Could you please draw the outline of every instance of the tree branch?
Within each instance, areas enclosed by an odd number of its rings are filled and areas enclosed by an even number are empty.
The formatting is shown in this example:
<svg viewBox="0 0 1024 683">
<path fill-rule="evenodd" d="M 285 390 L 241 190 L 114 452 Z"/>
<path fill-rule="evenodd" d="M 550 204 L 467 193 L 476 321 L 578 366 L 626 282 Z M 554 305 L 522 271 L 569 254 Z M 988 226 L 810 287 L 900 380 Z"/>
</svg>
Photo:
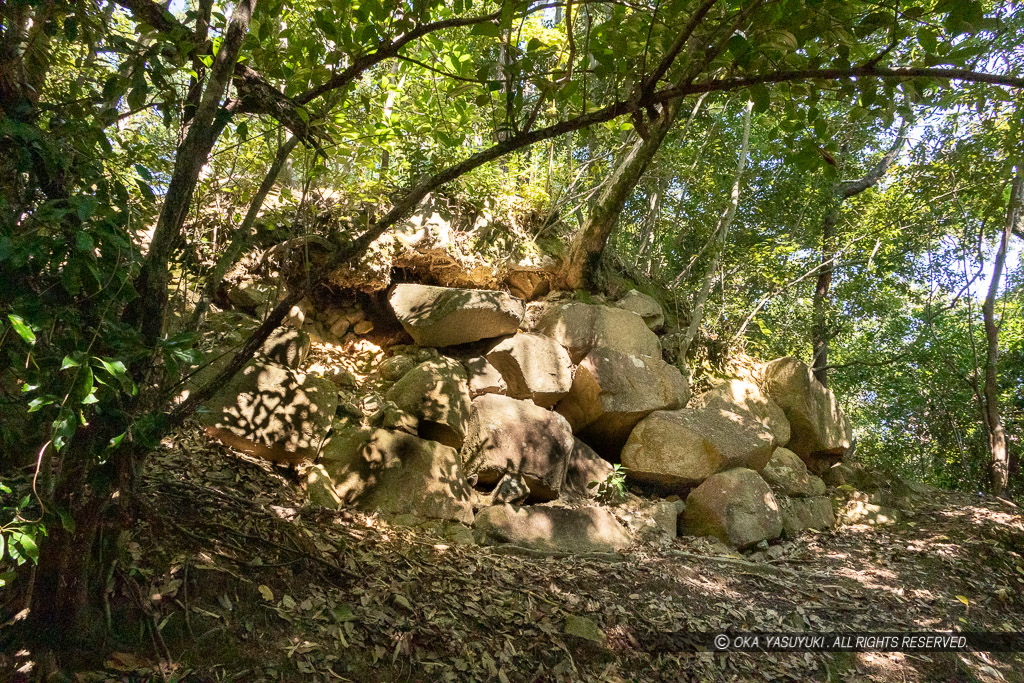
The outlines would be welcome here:
<svg viewBox="0 0 1024 683">
<path fill-rule="evenodd" d="M 907 138 L 909 130 L 913 123 L 912 119 L 905 118 L 894 142 L 890 148 L 873 168 L 865 176 L 858 180 L 842 184 L 839 193 L 843 199 L 848 199 L 872 187 L 878 183 L 888 170 L 898 155 Z"/>
</svg>

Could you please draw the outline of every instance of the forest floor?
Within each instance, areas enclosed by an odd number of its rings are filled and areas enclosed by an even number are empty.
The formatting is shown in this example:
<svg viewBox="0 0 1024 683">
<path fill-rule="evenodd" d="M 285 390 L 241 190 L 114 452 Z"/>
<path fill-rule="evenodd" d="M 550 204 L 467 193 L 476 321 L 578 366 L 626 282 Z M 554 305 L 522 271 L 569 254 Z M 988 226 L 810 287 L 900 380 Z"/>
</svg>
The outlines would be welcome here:
<svg viewBox="0 0 1024 683">
<path fill-rule="evenodd" d="M 686 651 L 687 634 L 723 631 L 888 632 L 933 631 L 1024 631 L 1024 520 L 1019 509 L 993 498 L 943 492 L 920 504 L 903 522 L 883 527 L 847 525 L 831 533 L 806 533 L 750 560 L 701 539 L 679 538 L 666 547 L 639 546 L 620 556 L 564 557 L 523 556 L 496 549 L 448 543 L 426 531 L 389 526 L 372 516 L 304 507 L 287 470 L 237 456 L 190 430 L 167 442 L 146 469 L 142 513 L 110 601 L 123 604 L 126 585 L 144 626 L 130 636 L 117 627 L 119 608 L 113 609 L 105 654 L 84 663 L 72 680 L 325 681 L 544 681 L 815 680 L 852 681 L 1023 681 L 1024 653 L 768 652 L 730 653 Z"/>
</svg>

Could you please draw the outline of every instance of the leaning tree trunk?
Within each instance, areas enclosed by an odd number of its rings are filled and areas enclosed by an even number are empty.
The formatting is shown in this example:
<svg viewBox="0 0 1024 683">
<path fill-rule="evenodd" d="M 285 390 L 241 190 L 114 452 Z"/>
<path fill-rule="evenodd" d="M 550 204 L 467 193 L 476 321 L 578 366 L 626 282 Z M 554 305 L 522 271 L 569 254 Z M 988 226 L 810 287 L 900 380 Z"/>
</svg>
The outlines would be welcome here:
<svg viewBox="0 0 1024 683">
<path fill-rule="evenodd" d="M 738 208 L 743 175 L 748 156 L 751 121 L 753 102 L 749 100 L 745 106 L 743 130 L 731 192 L 729 203 L 720 216 L 717 226 L 711 240 L 714 244 L 710 262 L 699 292 L 696 299 L 687 329 L 680 347 L 679 355 L 680 359 L 685 359 L 702 323 L 705 306 L 708 298 L 724 252 L 729 229 Z"/>
<path fill-rule="evenodd" d="M 679 111 L 679 100 L 674 100 L 665 105 L 653 123 L 648 126 L 647 136 L 636 140 L 625 156 L 619 160 L 605 186 L 591 208 L 588 217 L 572 242 L 561 272 L 562 284 L 571 289 L 585 289 L 591 285 L 601 256 L 624 205 L 675 121 Z"/>
<path fill-rule="evenodd" d="M 999 332 L 1001 325 L 995 318 L 995 307 L 1007 255 L 1009 240 L 1020 217 L 1024 188 L 1024 170 L 1018 169 L 1018 173 L 1011 186 L 1011 195 L 1005 224 L 995 258 L 992 276 L 986 298 L 982 308 L 987 346 L 984 379 L 984 413 L 991 463 L 991 480 L 992 490 L 995 495 L 1002 495 L 1007 487 L 1009 472 L 1009 458 L 1006 433 L 1000 416 L 998 382 Z"/>
<path fill-rule="evenodd" d="M 833 187 L 828 209 L 822 226 L 821 255 L 820 268 L 813 303 L 814 321 L 812 326 L 813 370 L 815 378 L 825 387 L 828 383 L 828 359 L 831 339 L 835 335 L 829 320 L 829 313 L 832 307 L 831 289 L 838 249 L 838 225 L 842 203 L 876 185 L 890 168 L 905 142 L 913 119 L 905 118 L 892 146 L 866 175 L 858 180 L 842 182 Z"/>
</svg>

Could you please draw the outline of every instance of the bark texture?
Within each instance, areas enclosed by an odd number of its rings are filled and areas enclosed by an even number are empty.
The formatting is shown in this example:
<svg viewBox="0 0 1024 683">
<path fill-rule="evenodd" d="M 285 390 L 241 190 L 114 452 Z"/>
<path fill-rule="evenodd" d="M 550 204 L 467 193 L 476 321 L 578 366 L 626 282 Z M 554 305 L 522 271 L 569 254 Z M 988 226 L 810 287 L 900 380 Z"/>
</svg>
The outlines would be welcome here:
<svg viewBox="0 0 1024 683">
<path fill-rule="evenodd" d="M 996 320 L 995 306 L 1005 266 L 1010 238 L 1019 222 L 1024 198 L 1024 170 L 1018 169 L 1018 173 L 1011 186 L 1011 195 L 1005 225 L 1001 235 L 994 262 L 992 276 L 986 298 L 982 308 L 986 340 L 986 357 L 984 377 L 984 412 L 991 462 L 991 484 L 994 495 L 1002 495 L 1006 488 L 1009 476 L 1009 458 L 1007 437 L 1001 417 L 999 403 L 998 371 L 1000 322 Z"/>
</svg>

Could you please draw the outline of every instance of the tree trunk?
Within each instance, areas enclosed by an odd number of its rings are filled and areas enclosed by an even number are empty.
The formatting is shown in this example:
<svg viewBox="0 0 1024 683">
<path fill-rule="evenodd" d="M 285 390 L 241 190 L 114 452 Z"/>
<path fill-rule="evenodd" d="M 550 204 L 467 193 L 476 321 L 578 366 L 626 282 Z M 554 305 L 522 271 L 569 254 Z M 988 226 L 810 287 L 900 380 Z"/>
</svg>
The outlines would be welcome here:
<svg viewBox="0 0 1024 683">
<path fill-rule="evenodd" d="M 813 358 L 812 367 L 815 378 L 824 386 L 828 385 L 828 360 L 831 338 L 835 335 L 828 317 L 832 307 L 831 288 L 838 249 L 838 226 L 842 202 L 876 185 L 890 168 L 906 140 L 913 121 L 907 117 L 903 122 L 894 143 L 873 168 L 859 180 L 841 182 L 834 186 L 822 228 L 821 253 L 821 264 L 814 295 L 812 337 Z"/>
<path fill-rule="evenodd" d="M 1000 287 L 1010 239 L 1020 215 L 1024 190 L 1024 170 L 1018 169 L 1018 173 L 1011 186 L 1011 196 L 1007 211 L 1006 223 L 1002 232 L 993 267 L 993 271 L 987 295 L 982 308 L 987 346 L 984 379 L 984 412 L 991 462 L 991 484 L 994 495 L 1002 495 L 1006 489 L 1009 473 L 1009 458 L 1006 433 L 1000 416 L 998 382 L 999 332 L 1001 325 L 995 318 L 995 305 Z"/>
<path fill-rule="evenodd" d="M 749 150 L 749 140 L 753 102 L 749 100 L 745 106 L 742 138 L 729 203 L 722 213 L 712 239 L 715 244 L 710 263 L 696 300 L 684 338 L 680 346 L 679 357 L 685 359 L 703 319 L 704 309 L 711 290 L 712 284 L 718 272 L 728 233 L 738 207 L 743 174 Z"/>
<path fill-rule="evenodd" d="M 298 142 L 297 136 L 292 135 L 279 147 L 274 159 L 256 193 L 250 203 L 243 221 L 235 231 L 204 283 L 202 293 L 192 318 L 191 329 L 198 329 L 203 320 L 216 292 L 228 270 L 234 265 L 250 242 L 253 227 L 267 196 L 272 189 L 281 171 Z"/>
<path fill-rule="evenodd" d="M 112 500 L 126 505 L 131 492 L 122 490 L 118 496 L 112 495 L 119 483 L 132 480 L 130 476 L 122 476 L 121 469 L 132 466 L 131 445 L 125 445 L 125 452 L 97 466 L 99 454 L 124 425 L 118 420 L 109 419 L 80 428 L 59 458 L 57 466 L 59 471 L 52 495 L 47 497 L 47 539 L 39 545 L 40 555 L 26 591 L 28 611 L 25 622 L 26 636 L 44 649 L 61 650 L 72 644 L 90 641 L 100 620 L 95 619 L 99 596 L 96 542 L 101 529 L 108 520 Z M 73 526 L 66 525 L 64 520 L 74 520 Z"/>
<path fill-rule="evenodd" d="M 223 41 L 215 58 L 209 79 L 183 141 L 175 154 L 175 165 L 146 258 L 135 285 L 140 296 L 136 304 L 126 314 L 127 321 L 141 329 L 143 340 L 148 346 L 154 346 L 161 335 L 166 306 L 169 274 L 169 264 L 187 214 L 200 173 L 225 123 L 217 120 L 217 114 L 232 77 L 236 61 L 256 4 L 256 0 L 242 0 L 236 4 Z M 132 372 L 139 379 L 139 372 Z"/>
<path fill-rule="evenodd" d="M 665 105 L 658 117 L 648 128 L 647 138 L 637 139 L 627 153 L 616 165 L 604 188 L 592 206 L 586 220 L 571 244 L 560 276 L 565 287 L 572 289 L 584 289 L 591 285 L 601 256 L 624 205 L 675 121 L 679 111 L 680 100 L 674 100 Z"/>
<path fill-rule="evenodd" d="M 815 378 L 824 386 L 828 386 L 828 359 L 831 334 L 831 326 L 828 319 L 828 314 L 831 307 L 830 293 L 837 250 L 836 248 L 837 226 L 839 218 L 839 210 L 838 206 L 830 208 L 823 222 L 820 257 L 821 266 L 818 274 L 813 303 L 813 329 L 812 333 L 813 357 L 812 367 Z"/>
</svg>

